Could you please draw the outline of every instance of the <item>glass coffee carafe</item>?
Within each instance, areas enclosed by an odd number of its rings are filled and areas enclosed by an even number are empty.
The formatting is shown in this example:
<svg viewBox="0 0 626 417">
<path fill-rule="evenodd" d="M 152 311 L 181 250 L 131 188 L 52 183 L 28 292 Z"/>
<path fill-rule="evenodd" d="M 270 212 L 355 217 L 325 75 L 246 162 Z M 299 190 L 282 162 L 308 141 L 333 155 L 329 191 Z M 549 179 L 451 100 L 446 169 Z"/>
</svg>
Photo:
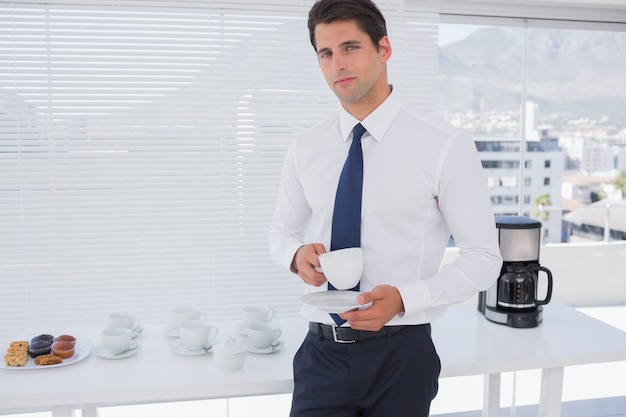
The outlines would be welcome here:
<svg viewBox="0 0 626 417">
<path fill-rule="evenodd" d="M 550 270 L 537 264 L 531 263 L 514 263 L 506 265 L 506 272 L 499 277 L 497 302 L 499 307 L 517 309 L 533 309 L 537 306 L 547 304 L 550 300 L 552 292 L 552 275 Z M 547 277 L 547 293 L 543 299 L 538 298 L 538 277 L 540 272 L 545 272 Z"/>
</svg>

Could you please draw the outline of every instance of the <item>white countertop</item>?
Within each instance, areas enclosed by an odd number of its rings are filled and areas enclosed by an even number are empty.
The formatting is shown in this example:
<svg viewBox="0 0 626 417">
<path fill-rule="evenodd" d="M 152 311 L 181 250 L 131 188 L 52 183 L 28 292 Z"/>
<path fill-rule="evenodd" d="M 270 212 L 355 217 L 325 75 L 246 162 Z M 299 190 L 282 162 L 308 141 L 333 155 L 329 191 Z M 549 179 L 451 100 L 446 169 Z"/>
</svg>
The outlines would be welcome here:
<svg viewBox="0 0 626 417">
<path fill-rule="evenodd" d="M 554 302 L 544 307 L 543 321 L 538 327 L 527 329 L 519 329 L 489 322 L 474 307 L 451 308 L 442 319 L 433 323 L 433 338 L 442 362 L 442 377 L 499 373 L 518 370 L 539 369 L 626 360 L 626 333 L 561 303 Z"/>
<path fill-rule="evenodd" d="M 293 391 L 292 359 L 307 330 L 307 323 L 300 318 L 276 319 L 282 330 L 283 348 L 275 353 L 264 355 L 248 354 L 243 370 L 232 372 L 219 371 L 213 362 L 212 354 L 197 356 L 184 356 L 171 351 L 170 344 L 173 339 L 162 332 L 166 324 L 143 324 L 141 351 L 129 358 L 114 360 L 102 359 L 92 352 L 86 359 L 71 365 L 51 369 L 15 370 L 0 370 L 0 410 L 13 410 L 43 408 L 75 404 L 103 404 L 145 403 L 288 393 Z M 544 321 L 539 327 L 531 329 L 516 329 L 489 322 L 473 307 L 451 308 L 443 318 L 433 323 L 433 338 L 442 362 L 442 377 L 501 373 L 516 370 L 558 368 L 573 365 L 626 360 L 626 333 L 559 303 L 551 303 L 544 309 Z M 68 333 L 80 338 L 87 338 L 96 346 L 101 343 L 100 326 L 59 329 L 31 329 L 17 336 L 25 340 L 42 333 Z M 236 322 L 215 323 L 219 328 L 218 342 L 237 335 Z"/>
<path fill-rule="evenodd" d="M 235 372 L 220 371 L 213 362 L 212 353 L 199 356 L 185 356 L 172 351 L 169 344 L 176 339 L 164 335 L 165 324 L 144 324 L 140 342 L 142 350 L 128 358 L 111 360 L 96 356 L 93 351 L 87 358 L 71 365 L 55 368 L 0 370 L 0 409 L 47 407 L 57 405 L 99 403 L 148 403 L 164 401 L 274 394 L 289 392 L 293 390 L 292 358 L 307 330 L 306 322 L 299 318 L 276 320 L 283 333 L 281 337 L 285 342 L 282 348 L 275 353 L 262 355 L 248 353 L 243 369 Z M 35 329 L 24 332 L 15 339 L 27 340 L 41 333 L 71 334 L 80 339 L 85 338 L 91 341 L 94 348 L 101 343 L 100 329 L 104 326 L 58 329 Z M 240 337 L 236 329 L 237 322 L 216 323 L 220 332 L 214 342 L 224 341 L 230 336 Z"/>
</svg>

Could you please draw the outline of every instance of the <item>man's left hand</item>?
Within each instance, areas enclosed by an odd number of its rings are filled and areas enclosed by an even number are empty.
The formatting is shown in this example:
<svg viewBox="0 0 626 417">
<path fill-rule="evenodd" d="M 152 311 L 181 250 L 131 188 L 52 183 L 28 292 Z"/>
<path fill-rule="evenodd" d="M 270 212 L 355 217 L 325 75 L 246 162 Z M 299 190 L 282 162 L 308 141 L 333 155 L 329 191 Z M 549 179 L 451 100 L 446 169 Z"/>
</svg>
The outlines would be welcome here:
<svg viewBox="0 0 626 417">
<path fill-rule="evenodd" d="M 402 298 L 397 288 L 390 285 L 382 285 L 376 287 L 370 292 L 362 293 L 357 297 L 357 301 L 361 304 L 373 303 L 369 308 L 362 310 L 356 310 L 340 314 L 339 316 L 348 322 L 351 327 L 355 329 L 373 331 L 379 330 L 398 314 L 405 311 Z"/>
</svg>

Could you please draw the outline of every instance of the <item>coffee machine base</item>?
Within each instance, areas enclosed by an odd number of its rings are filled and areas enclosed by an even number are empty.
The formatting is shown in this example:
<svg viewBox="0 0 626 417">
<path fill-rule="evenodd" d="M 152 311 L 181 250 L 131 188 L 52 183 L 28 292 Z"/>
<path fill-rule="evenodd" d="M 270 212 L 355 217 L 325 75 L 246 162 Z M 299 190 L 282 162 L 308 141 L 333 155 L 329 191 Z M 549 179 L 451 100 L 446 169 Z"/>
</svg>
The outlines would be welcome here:
<svg viewBox="0 0 626 417">
<path fill-rule="evenodd" d="M 542 312 L 543 308 L 541 306 L 537 306 L 533 311 L 525 312 L 507 312 L 500 310 L 495 310 L 488 307 L 485 308 L 483 313 L 488 320 L 497 323 L 516 328 L 531 328 L 536 327 L 543 321 Z"/>
</svg>

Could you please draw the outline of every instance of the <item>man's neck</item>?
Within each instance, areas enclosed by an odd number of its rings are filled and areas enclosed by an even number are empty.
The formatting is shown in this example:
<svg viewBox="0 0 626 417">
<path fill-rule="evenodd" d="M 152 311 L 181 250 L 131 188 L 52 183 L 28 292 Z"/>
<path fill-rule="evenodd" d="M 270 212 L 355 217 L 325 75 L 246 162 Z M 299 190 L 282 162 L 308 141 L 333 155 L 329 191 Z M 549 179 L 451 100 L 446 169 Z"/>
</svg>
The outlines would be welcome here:
<svg viewBox="0 0 626 417">
<path fill-rule="evenodd" d="M 375 94 L 370 98 L 372 99 L 357 103 L 341 103 L 343 108 L 349 113 L 353 116 L 360 121 L 364 120 L 367 116 L 377 109 L 389 96 L 391 94 L 393 87 L 389 83 L 384 90 L 379 94 Z"/>
</svg>

